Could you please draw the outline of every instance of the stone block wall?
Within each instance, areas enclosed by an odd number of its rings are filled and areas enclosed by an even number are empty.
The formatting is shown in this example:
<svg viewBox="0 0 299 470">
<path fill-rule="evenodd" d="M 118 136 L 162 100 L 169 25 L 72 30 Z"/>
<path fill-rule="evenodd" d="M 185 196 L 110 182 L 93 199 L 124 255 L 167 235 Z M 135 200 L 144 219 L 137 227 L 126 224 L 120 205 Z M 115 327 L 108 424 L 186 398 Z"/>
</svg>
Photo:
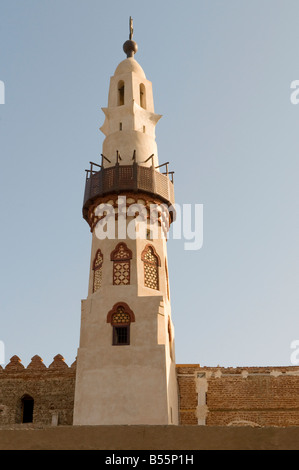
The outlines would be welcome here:
<svg viewBox="0 0 299 470">
<path fill-rule="evenodd" d="M 22 399 L 25 395 L 34 398 L 33 417 L 33 422 L 43 425 L 50 425 L 53 423 L 64 425 L 71 425 L 73 420 L 74 393 L 75 387 L 76 366 L 75 362 L 70 368 L 65 362 L 61 355 L 57 355 L 50 366 L 46 367 L 39 356 L 34 356 L 27 368 L 22 365 L 20 359 L 16 356 L 12 357 L 9 364 L 4 368 L 0 367 L 0 426 L 7 425 L 18 424 L 22 423 L 23 406 Z"/>
</svg>

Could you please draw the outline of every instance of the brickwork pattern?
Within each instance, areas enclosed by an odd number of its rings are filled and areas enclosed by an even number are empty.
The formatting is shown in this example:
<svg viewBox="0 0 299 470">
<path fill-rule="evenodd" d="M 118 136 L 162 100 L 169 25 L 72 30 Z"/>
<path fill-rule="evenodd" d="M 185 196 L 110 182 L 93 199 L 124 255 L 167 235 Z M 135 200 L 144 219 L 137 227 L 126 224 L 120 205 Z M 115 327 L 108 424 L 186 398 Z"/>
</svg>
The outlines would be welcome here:
<svg viewBox="0 0 299 470">
<path fill-rule="evenodd" d="M 198 399 L 196 383 L 196 371 L 198 366 L 193 366 L 177 366 L 177 374 L 179 394 L 179 400 L 180 422 L 181 425 L 198 425 L 197 411 L 197 407 Z"/>
<path fill-rule="evenodd" d="M 278 367 L 226 368 L 202 368 L 197 365 L 191 366 L 183 365 L 177 367 L 180 404 L 180 424 L 198 424 L 201 417 L 205 415 L 205 424 L 209 426 L 247 425 L 256 426 L 299 426 L 299 367 Z M 199 404 L 200 388 L 203 380 L 206 387 L 204 406 Z"/>
<path fill-rule="evenodd" d="M 212 368 L 189 364 L 177 366 L 177 372 L 179 395 L 180 425 L 231 426 L 256 426 L 260 427 L 273 426 L 285 427 L 292 426 L 299 426 L 299 367 Z M 13 356 L 5 368 L 0 367 L 0 426 L 17 425 L 22 424 L 22 397 L 29 394 L 34 400 L 33 425 L 51 425 L 53 416 L 58 416 L 58 425 L 72 425 L 75 387 L 76 365 L 75 361 L 69 368 L 61 355 L 57 355 L 47 368 L 39 356 L 34 356 L 26 368 L 17 356 Z M 117 313 L 117 308 L 110 312 Z M 134 315 L 129 319 L 134 322 Z M 120 320 L 128 319 L 121 316 Z"/>
<path fill-rule="evenodd" d="M 33 422 L 45 425 L 51 425 L 53 415 L 58 416 L 58 424 L 65 425 L 71 425 L 73 420 L 74 395 L 76 370 L 75 363 L 70 367 L 64 362 L 62 355 L 57 355 L 51 364 L 47 368 L 43 363 L 42 359 L 38 356 L 33 357 L 30 364 L 25 368 L 17 356 L 12 357 L 9 364 L 4 368 L 0 367 L 0 426 L 5 425 L 18 424 L 22 424 L 22 396 L 29 395 L 34 399 Z"/>
</svg>

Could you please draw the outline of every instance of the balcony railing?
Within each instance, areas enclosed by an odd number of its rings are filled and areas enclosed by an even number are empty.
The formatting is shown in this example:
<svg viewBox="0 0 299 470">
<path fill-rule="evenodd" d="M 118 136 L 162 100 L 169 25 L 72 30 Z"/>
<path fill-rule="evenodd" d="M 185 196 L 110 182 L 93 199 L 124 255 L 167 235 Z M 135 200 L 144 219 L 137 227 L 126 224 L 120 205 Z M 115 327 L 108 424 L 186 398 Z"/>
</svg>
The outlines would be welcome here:
<svg viewBox="0 0 299 470">
<path fill-rule="evenodd" d="M 88 210 L 91 204 L 93 204 L 99 197 L 107 195 L 111 193 L 120 193 L 126 191 L 147 193 L 160 199 L 169 205 L 174 205 L 174 196 L 173 173 L 168 171 L 168 163 L 155 167 L 148 167 L 140 165 L 135 162 L 131 165 L 121 165 L 117 162 L 115 166 L 104 168 L 97 164 L 90 162 L 91 167 L 86 172 L 86 181 L 83 208 L 83 216 L 87 221 Z M 166 167 L 166 171 L 162 173 L 156 169 L 164 166 Z M 93 168 L 101 168 L 97 171 Z"/>
</svg>

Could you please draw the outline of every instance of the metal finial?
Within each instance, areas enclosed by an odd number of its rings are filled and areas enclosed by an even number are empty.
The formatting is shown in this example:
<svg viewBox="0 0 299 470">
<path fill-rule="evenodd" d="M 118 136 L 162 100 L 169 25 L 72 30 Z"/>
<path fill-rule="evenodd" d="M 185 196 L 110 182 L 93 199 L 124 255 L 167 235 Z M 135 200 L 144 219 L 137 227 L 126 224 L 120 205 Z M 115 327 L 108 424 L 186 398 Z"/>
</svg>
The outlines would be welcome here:
<svg viewBox="0 0 299 470">
<path fill-rule="evenodd" d="M 133 31 L 134 33 L 133 26 L 133 20 L 131 16 L 130 15 L 129 26 L 129 40 L 128 40 L 124 43 L 123 48 L 124 52 L 127 54 L 127 58 L 134 57 L 134 54 L 137 52 L 138 48 L 138 47 L 135 41 L 133 41 Z"/>
<path fill-rule="evenodd" d="M 129 26 L 130 30 L 129 39 L 132 40 L 133 38 L 133 31 L 134 33 L 133 24 L 133 20 L 131 16 L 130 15 Z"/>
</svg>

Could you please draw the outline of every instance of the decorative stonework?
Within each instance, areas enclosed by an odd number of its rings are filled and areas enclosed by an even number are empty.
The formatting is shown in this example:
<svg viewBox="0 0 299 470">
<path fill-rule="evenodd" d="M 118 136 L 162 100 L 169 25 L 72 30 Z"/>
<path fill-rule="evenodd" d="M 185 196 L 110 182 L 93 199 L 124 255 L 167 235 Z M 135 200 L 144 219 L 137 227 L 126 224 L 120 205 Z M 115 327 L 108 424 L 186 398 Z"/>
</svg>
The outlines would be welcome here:
<svg viewBox="0 0 299 470">
<path fill-rule="evenodd" d="M 147 287 L 153 289 L 159 290 L 159 282 L 157 266 L 148 263 L 144 263 L 144 277 L 145 287 Z"/>
<path fill-rule="evenodd" d="M 142 253 L 141 258 L 144 263 L 144 286 L 152 289 L 159 290 L 159 272 L 158 268 L 161 264 L 160 258 L 153 246 L 148 244 L 145 248 Z"/>
<path fill-rule="evenodd" d="M 111 323 L 112 326 L 121 324 L 123 325 L 128 324 L 132 322 L 135 322 L 135 316 L 133 312 L 125 302 L 120 302 L 116 304 L 115 304 L 112 309 L 108 312 L 107 319 L 107 323 Z"/>
<path fill-rule="evenodd" d="M 93 274 L 93 293 L 99 290 L 101 286 L 102 282 L 102 273 L 103 259 L 103 255 L 100 249 L 99 249 L 96 254 L 94 261 L 93 268 L 94 273 Z"/>
<path fill-rule="evenodd" d="M 91 168 L 87 172 L 83 209 L 83 215 L 86 221 L 90 224 L 89 213 L 90 208 L 94 203 L 95 199 L 100 199 L 109 194 L 125 192 L 134 192 L 143 194 L 147 194 L 151 197 L 156 198 L 168 206 L 173 206 L 174 202 L 174 188 L 173 184 L 169 179 L 167 175 L 155 169 L 134 163 L 131 165 L 117 165 L 113 167 L 103 168 L 99 171 L 94 171 L 94 163 L 91 163 Z"/>
<path fill-rule="evenodd" d="M 127 312 L 126 314 L 123 306 L 119 306 L 117 309 L 117 312 L 112 315 L 111 323 L 113 326 L 120 325 L 124 325 L 122 326 L 129 324 L 131 320 L 130 316 Z"/>
<path fill-rule="evenodd" d="M 49 365 L 49 369 L 67 369 L 68 367 L 68 365 L 66 364 L 64 359 L 62 355 L 59 354 L 55 356 L 53 362 Z"/>
<path fill-rule="evenodd" d="M 21 363 L 21 359 L 16 355 L 11 358 L 9 363 L 6 365 L 5 370 L 8 371 L 19 371 L 24 369 L 23 363 L 22 365 Z"/>
<path fill-rule="evenodd" d="M 111 261 L 113 261 L 113 285 L 130 285 L 130 261 L 132 258 L 132 251 L 128 249 L 127 245 L 122 242 L 117 245 L 115 249 L 111 254 Z"/>
<path fill-rule="evenodd" d="M 129 285 L 130 283 L 130 262 L 114 262 L 113 273 L 113 284 L 116 285 Z"/>
<path fill-rule="evenodd" d="M 112 346 L 126 346 L 130 345 L 130 324 L 135 321 L 135 315 L 126 303 L 121 302 L 114 305 L 112 309 L 107 316 L 107 322 L 110 323 L 113 328 L 112 331 Z"/>
<path fill-rule="evenodd" d="M 150 210 L 151 206 L 155 206 L 160 207 L 156 214 L 151 214 L 155 216 L 151 223 L 157 222 L 162 229 L 165 236 L 169 230 L 171 224 L 173 220 L 173 216 L 172 212 L 167 210 L 165 205 L 162 204 L 160 199 L 151 196 L 147 194 L 139 193 L 139 194 L 129 192 L 113 194 L 99 198 L 91 205 L 88 211 L 88 222 L 92 233 L 96 226 L 102 219 L 106 219 L 108 214 L 97 216 L 95 211 L 100 204 L 108 204 L 112 206 L 115 211 L 115 218 L 118 219 L 118 196 L 126 196 L 126 208 L 133 204 L 141 204 L 146 208 L 148 221 L 150 221 Z"/>
<path fill-rule="evenodd" d="M 46 369 L 46 367 L 41 357 L 37 355 L 33 356 L 30 363 L 27 367 L 27 369 L 36 370 L 42 370 Z"/>
</svg>

